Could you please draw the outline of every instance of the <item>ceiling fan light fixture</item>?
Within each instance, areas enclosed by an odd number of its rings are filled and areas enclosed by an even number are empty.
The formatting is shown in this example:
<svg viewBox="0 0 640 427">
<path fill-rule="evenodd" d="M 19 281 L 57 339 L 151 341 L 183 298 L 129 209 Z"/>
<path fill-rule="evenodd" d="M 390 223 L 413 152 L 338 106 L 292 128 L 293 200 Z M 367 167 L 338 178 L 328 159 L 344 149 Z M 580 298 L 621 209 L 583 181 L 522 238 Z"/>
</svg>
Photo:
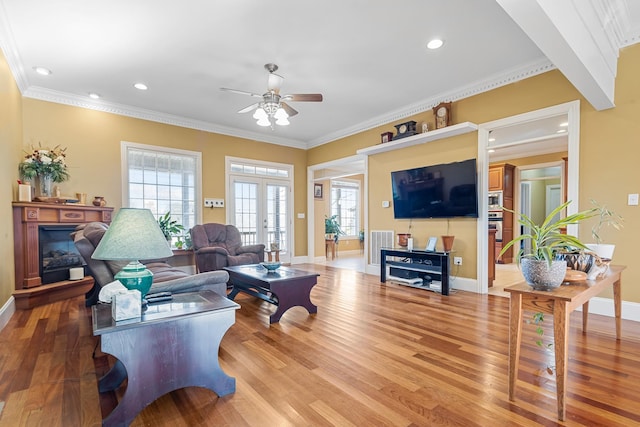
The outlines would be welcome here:
<svg viewBox="0 0 640 427">
<path fill-rule="evenodd" d="M 276 124 L 282 126 L 286 126 L 290 124 L 290 123 L 286 117 L 281 117 L 276 120 Z"/>
<path fill-rule="evenodd" d="M 281 107 L 279 107 L 276 111 L 274 115 L 274 118 L 279 119 L 277 120 L 284 119 L 286 120 L 289 117 L 285 110 Z"/>
<path fill-rule="evenodd" d="M 268 126 L 272 125 L 271 124 L 270 120 L 265 116 L 266 117 L 262 117 L 257 121 L 257 125 L 265 127 Z"/>
<path fill-rule="evenodd" d="M 265 111 L 262 107 L 258 107 L 253 115 L 253 118 L 257 120 L 264 119 L 262 118 L 267 119 L 268 117 L 267 113 Z"/>
</svg>

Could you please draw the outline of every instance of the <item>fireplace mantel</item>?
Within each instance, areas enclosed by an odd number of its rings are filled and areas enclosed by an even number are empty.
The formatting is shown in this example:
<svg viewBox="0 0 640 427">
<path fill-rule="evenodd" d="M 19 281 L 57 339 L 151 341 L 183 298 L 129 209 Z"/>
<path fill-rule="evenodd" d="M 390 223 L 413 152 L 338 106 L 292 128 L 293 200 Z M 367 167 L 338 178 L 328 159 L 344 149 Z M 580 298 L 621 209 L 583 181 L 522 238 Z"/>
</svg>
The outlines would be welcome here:
<svg viewBox="0 0 640 427">
<path fill-rule="evenodd" d="M 68 204 L 55 204 L 32 202 L 13 202 L 14 247 L 15 267 L 15 290 L 16 305 L 19 309 L 33 307 L 35 300 L 49 302 L 84 294 L 90 290 L 94 280 L 66 281 L 43 285 L 40 276 L 38 230 L 39 226 L 57 224 L 76 225 L 96 221 L 107 223 L 111 222 L 113 208 Z"/>
</svg>

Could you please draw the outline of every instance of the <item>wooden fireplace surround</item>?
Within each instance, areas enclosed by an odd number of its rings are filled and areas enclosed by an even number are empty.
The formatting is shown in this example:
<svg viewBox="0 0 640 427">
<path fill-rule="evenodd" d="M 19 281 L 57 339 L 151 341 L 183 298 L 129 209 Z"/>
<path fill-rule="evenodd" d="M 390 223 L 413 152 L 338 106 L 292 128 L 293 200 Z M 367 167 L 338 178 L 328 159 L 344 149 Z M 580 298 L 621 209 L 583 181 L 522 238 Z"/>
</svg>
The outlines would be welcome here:
<svg viewBox="0 0 640 427">
<path fill-rule="evenodd" d="M 72 226 L 95 221 L 103 222 L 109 224 L 112 218 L 113 208 L 109 207 L 99 207 L 79 205 L 54 204 L 34 202 L 13 202 L 14 257 L 15 261 L 15 288 L 14 297 L 16 301 L 16 308 L 21 309 L 31 308 L 38 305 L 86 294 L 93 286 L 94 280 L 88 276 L 83 279 L 75 281 L 67 280 L 43 285 L 40 275 L 40 267 L 38 227 L 42 225 L 63 224 Z"/>
</svg>

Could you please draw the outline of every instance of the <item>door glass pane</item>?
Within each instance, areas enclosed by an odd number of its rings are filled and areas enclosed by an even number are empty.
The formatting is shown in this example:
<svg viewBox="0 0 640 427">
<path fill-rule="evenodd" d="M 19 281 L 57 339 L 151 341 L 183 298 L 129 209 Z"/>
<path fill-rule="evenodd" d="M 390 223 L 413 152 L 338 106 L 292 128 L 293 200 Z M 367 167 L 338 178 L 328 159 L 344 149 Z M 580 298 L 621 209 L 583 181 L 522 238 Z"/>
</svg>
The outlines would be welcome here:
<svg viewBox="0 0 640 427">
<path fill-rule="evenodd" d="M 257 238 L 257 210 L 258 202 L 256 197 L 258 184 L 249 182 L 239 182 L 234 182 L 235 204 L 235 210 L 234 214 L 235 218 L 235 225 L 240 232 L 243 245 L 253 244 L 258 243 Z"/>
<path fill-rule="evenodd" d="M 266 194 L 266 225 L 267 236 L 266 243 L 268 249 L 271 243 L 278 243 L 280 249 L 282 253 L 287 252 L 288 228 L 287 207 L 288 185 L 268 184 Z"/>
</svg>

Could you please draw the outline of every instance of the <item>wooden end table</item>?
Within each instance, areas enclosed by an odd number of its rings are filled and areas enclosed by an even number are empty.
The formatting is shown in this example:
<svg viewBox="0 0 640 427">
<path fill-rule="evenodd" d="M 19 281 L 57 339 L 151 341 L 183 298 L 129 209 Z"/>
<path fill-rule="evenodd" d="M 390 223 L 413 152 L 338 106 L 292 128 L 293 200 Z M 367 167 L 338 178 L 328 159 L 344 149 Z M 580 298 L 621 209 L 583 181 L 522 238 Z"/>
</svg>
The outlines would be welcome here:
<svg viewBox="0 0 640 427">
<path fill-rule="evenodd" d="M 116 322 L 112 319 L 111 304 L 100 304 L 92 306 L 93 336 L 101 335 L 101 350 L 112 355 L 118 359 L 111 370 L 99 380 L 99 388 L 101 392 L 113 390 L 119 386 L 124 378 L 128 379 L 126 390 L 117 406 L 103 420 L 103 426 L 128 426 L 142 409 L 164 394 L 183 387 L 196 386 L 207 388 L 222 396 L 235 392 L 235 379 L 225 374 L 219 366 L 218 353 L 221 340 L 229 327 L 235 323 L 235 311 L 239 308 L 238 304 L 212 291 L 204 291 L 195 293 L 174 294 L 172 300 L 148 305 L 141 318 Z"/>
<path fill-rule="evenodd" d="M 565 417 L 568 350 L 568 338 L 570 313 L 582 305 L 582 330 L 586 333 L 589 300 L 608 287 L 613 286 L 616 336 L 617 341 L 621 338 L 621 274 L 626 266 L 611 266 L 605 276 L 594 280 L 589 280 L 573 284 L 563 285 L 551 291 L 535 291 L 525 282 L 504 288 L 510 293 L 509 356 L 508 381 L 509 399 L 514 402 L 521 340 L 521 333 L 524 309 L 553 315 L 554 333 L 554 343 L 556 370 L 557 404 L 558 419 L 562 421 Z"/>
</svg>

